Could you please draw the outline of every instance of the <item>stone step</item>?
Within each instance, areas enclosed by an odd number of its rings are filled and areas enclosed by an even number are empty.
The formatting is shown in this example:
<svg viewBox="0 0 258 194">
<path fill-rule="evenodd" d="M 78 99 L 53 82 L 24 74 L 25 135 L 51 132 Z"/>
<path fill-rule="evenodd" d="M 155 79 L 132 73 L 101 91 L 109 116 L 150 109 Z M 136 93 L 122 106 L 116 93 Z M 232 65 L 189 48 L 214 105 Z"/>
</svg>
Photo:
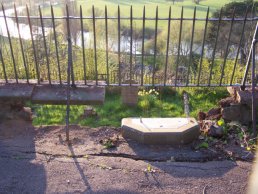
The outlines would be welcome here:
<svg viewBox="0 0 258 194">
<path fill-rule="evenodd" d="M 20 83 L 18 84 L 14 83 L 8 84 L 0 84 L 0 100 L 31 101 L 32 103 L 43 104 L 48 104 L 65 105 L 67 102 L 66 98 L 67 100 L 66 86 L 62 85 L 55 84 L 51 85 L 45 84 L 47 85 L 26 84 Z M 105 86 L 85 86 L 81 85 L 76 87 L 71 87 L 70 92 L 70 104 L 75 105 L 88 105 L 103 104 L 105 97 Z"/>
</svg>

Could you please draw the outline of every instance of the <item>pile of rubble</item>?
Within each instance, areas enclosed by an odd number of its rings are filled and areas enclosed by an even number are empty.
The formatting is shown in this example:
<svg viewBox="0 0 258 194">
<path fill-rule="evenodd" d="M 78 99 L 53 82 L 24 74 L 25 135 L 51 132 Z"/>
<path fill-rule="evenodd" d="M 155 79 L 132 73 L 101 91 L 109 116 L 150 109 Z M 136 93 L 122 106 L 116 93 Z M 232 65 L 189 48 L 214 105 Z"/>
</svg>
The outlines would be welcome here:
<svg viewBox="0 0 258 194">
<path fill-rule="evenodd" d="M 256 149 L 256 137 L 252 137 L 252 132 L 249 130 L 252 123 L 252 94 L 251 89 L 247 89 L 241 92 L 240 87 L 228 87 L 227 89 L 230 95 L 230 96 L 226 98 L 219 101 L 218 107 L 210 109 L 208 112 L 199 112 L 198 117 L 201 133 L 199 139 L 199 143 L 197 147 L 201 148 L 202 147 L 213 150 L 215 152 L 225 153 L 226 156 L 231 159 L 236 159 L 252 161 L 254 158 L 254 153 Z M 258 87 L 256 93 L 256 98 L 258 101 Z M 257 108 L 258 111 L 258 105 Z"/>
<path fill-rule="evenodd" d="M 227 89 L 230 95 L 230 97 L 228 97 L 219 101 L 219 107 L 215 108 L 213 108 L 206 113 L 202 112 L 199 112 L 198 118 L 200 121 L 207 120 L 218 120 L 222 118 L 223 119 L 227 122 L 234 121 L 236 121 L 244 125 L 250 125 L 252 122 L 252 97 L 251 88 L 247 88 L 245 91 L 241 91 L 239 87 L 228 87 Z M 256 90 L 256 95 L 257 103 L 258 101 L 258 87 Z M 258 103 L 257 104 L 257 111 L 258 109 Z"/>
<path fill-rule="evenodd" d="M 25 102 L 18 100 L 1 100 L 0 103 L 0 123 L 1 121 L 12 120 L 17 120 L 32 121 L 32 113 L 30 108 L 26 107 L 25 106 Z"/>
</svg>

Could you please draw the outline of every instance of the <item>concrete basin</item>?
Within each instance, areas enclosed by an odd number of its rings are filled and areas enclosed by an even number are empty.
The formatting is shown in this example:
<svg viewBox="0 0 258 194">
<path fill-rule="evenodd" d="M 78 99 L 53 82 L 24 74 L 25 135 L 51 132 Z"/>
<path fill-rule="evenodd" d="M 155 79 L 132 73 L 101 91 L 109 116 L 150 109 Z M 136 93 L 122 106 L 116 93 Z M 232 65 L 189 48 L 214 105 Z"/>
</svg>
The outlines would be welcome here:
<svg viewBox="0 0 258 194">
<path fill-rule="evenodd" d="M 174 145 L 187 144 L 193 141 L 198 138 L 199 134 L 199 126 L 194 118 L 123 118 L 122 121 L 122 134 L 124 138 L 133 139 L 141 143 L 146 144 L 163 144 Z"/>
</svg>

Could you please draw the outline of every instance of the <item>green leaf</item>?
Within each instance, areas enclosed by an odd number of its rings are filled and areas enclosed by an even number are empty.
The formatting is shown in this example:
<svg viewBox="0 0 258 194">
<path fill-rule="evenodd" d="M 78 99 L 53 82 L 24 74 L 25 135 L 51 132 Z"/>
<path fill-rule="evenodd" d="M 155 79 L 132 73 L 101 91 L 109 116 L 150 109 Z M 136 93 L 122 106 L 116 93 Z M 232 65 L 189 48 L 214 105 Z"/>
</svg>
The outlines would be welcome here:
<svg viewBox="0 0 258 194">
<path fill-rule="evenodd" d="M 147 169 L 148 172 L 151 172 L 152 170 L 151 166 L 152 165 L 148 164 Z"/>
<path fill-rule="evenodd" d="M 207 148 L 209 147 L 209 144 L 207 142 L 203 142 L 197 146 L 197 149 L 202 148 L 208 149 Z"/>
<path fill-rule="evenodd" d="M 217 120 L 219 121 L 217 122 L 219 126 L 224 126 L 225 124 L 224 120 L 223 119 L 219 119 L 221 120 Z"/>
</svg>

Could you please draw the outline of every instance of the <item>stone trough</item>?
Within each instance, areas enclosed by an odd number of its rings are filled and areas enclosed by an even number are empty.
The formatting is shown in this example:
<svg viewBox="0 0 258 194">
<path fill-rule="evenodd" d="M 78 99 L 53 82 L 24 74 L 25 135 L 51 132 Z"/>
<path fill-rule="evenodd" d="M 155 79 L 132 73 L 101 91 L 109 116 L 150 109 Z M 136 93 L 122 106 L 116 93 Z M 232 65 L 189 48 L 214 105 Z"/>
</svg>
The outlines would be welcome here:
<svg viewBox="0 0 258 194">
<path fill-rule="evenodd" d="M 176 145 L 187 144 L 193 141 L 198 138 L 199 134 L 199 126 L 194 118 L 123 118 L 122 121 L 122 134 L 124 138 L 132 139 L 144 144 L 159 144 Z"/>
</svg>

